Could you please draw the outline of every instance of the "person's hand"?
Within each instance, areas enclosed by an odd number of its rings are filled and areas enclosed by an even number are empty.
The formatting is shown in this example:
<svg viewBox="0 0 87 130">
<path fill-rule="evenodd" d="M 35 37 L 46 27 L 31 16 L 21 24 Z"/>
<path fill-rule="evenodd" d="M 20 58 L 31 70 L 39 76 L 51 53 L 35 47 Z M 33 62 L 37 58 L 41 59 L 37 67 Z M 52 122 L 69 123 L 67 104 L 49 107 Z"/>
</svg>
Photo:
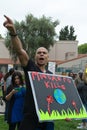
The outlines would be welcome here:
<svg viewBox="0 0 87 130">
<path fill-rule="evenodd" d="M 71 120 L 71 118 L 65 118 L 65 121 L 70 122 Z"/>
<path fill-rule="evenodd" d="M 13 22 L 10 18 L 5 15 L 3 16 L 7 19 L 6 20 L 3 24 L 3 26 L 7 28 L 10 32 L 10 33 L 14 35 L 15 33 L 16 35 L 16 30 L 14 26 Z"/>
<path fill-rule="evenodd" d="M 14 89 L 10 92 L 13 94 L 17 93 L 18 91 Z"/>
</svg>

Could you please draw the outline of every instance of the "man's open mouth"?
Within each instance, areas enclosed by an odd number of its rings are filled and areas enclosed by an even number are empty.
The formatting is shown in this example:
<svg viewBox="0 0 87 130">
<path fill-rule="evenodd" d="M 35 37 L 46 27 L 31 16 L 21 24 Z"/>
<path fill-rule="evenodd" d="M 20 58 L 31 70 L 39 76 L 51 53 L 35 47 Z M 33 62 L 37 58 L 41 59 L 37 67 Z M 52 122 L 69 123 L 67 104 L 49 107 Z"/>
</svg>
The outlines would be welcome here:
<svg viewBox="0 0 87 130">
<path fill-rule="evenodd" d="M 45 59 L 43 58 L 39 58 L 39 60 L 43 61 Z"/>
</svg>

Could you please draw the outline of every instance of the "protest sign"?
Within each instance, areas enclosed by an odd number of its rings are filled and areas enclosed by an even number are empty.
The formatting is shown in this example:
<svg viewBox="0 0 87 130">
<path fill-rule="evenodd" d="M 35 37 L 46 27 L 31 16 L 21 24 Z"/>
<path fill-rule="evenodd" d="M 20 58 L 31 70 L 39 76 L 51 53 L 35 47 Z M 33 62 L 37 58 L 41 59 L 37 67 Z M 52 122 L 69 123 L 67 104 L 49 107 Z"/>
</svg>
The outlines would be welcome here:
<svg viewBox="0 0 87 130">
<path fill-rule="evenodd" d="M 57 75 L 43 73 L 35 72 L 29 72 L 29 77 L 32 89 L 34 99 L 35 103 L 36 109 L 37 114 L 40 121 L 51 120 L 63 119 L 68 118 L 83 118 L 87 117 L 86 111 L 79 96 L 76 86 L 75 86 L 72 78 L 67 76 Z"/>
</svg>

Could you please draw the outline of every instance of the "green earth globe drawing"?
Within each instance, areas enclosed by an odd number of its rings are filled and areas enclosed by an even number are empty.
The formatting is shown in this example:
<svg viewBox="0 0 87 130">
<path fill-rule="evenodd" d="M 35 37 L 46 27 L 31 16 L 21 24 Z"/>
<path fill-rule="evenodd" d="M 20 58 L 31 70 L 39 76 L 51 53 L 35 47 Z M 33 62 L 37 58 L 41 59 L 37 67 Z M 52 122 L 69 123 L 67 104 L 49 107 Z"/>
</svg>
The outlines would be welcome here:
<svg viewBox="0 0 87 130">
<path fill-rule="evenodd" d="M 66 101 L 66 97 L 63 91 L 59 89 L 55 89 L 54 92 L 54 97 L 56 101 L 60 104 L 64 104 Z"/>
</svg>

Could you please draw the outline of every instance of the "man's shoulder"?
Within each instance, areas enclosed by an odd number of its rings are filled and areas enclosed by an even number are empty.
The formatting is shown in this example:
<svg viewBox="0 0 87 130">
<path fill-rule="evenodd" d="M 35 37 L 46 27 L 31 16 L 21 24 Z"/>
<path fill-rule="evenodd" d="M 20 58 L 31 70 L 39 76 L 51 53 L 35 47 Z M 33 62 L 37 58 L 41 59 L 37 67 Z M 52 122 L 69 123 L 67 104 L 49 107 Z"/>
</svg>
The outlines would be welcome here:
<svg viewBox="0 0 87 130">
<path fill-rule="evenodd" d="M 31 59 L 30 58 L 26 66 L 22 66 L 23 70 L 26 71 L 30 70 L 35 67 L 35 62 Z"/>
</svg>

